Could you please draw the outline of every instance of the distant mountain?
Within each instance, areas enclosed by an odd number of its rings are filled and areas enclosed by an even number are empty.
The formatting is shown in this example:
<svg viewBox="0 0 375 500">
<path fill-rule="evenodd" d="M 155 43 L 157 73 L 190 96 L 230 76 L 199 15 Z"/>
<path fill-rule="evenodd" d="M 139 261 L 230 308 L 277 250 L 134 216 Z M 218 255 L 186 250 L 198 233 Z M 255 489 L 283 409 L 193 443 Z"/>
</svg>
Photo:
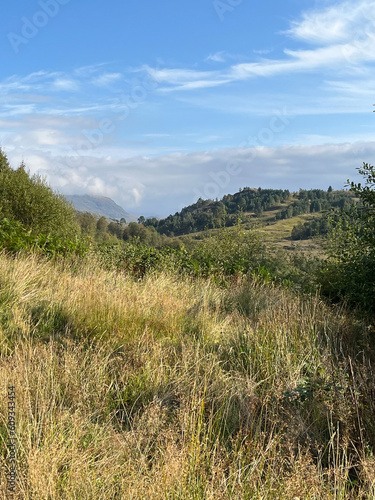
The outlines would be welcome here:
<svg viewBox="0 0 375 500">
<path fill-rule="evenodd" d="M 121 218 L 125 218 L 127 222 L 136 222 L 139 217 L 135 214 L 130 214 L 108 197 L 101 196 L 81 195 L 65 195 L 66 199 L 71 202 L 77 211 L 88 212 L 112 219 L 120 220 Z"/>
</svg>

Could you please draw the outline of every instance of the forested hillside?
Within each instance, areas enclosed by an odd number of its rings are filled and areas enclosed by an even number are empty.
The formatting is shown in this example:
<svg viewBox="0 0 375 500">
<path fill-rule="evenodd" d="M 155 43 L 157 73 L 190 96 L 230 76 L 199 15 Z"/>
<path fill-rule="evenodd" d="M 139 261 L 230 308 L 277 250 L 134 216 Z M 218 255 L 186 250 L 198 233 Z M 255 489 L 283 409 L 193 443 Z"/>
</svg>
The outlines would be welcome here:
<svg viewBox="0 0 375 500">
<path fill-rule="evenodd" d="M 220 201 L 206 200 L 200 199 L 194 204 L 184 208 L 180 211 L 162 220 L 158 220 L 154 218 L 142 219 L 145 226 L 152 226 L 161 234 L 170 236 L 186 234 L 224 226 L 229 227 L 235 225 L 240 217 L 242 222 L 248 222 L 272 212 L 268 220 L 282 220 L 304 214 L 317 213 L 335 208 L 346 208 L 354 202 L 352 193 L 344 191 L 333 191 L 331 187 L 326 191 L 318 189 L 306 190 L 301 190 L 297 193 L 291 193 L 287 190 L 255 189 L 246 187 L 237 193 L 224 196 Z"/>
</svg>

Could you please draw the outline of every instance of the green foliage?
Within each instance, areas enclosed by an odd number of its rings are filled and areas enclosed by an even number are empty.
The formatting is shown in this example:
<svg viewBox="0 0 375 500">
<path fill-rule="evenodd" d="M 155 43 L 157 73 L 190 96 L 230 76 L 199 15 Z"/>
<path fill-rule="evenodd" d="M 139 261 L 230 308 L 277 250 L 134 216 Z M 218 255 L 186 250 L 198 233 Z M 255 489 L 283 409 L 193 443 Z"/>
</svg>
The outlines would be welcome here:
<svg viewBox="0 0 375 500">
<path fill-rule="evenodd" d="M 0 218 L 6 218 L 12 221 L 18 221 L 26 228 L 31 230 L 35 233 L 53 234 L 60 237 L 74 238 L 78 233 L 78 227 L 74 220 L 75 210 L 62 195 L 53 191 L 39 175 L 30 176 L 23 163 L 16 171 L 10 168 L 6 155 L 0 149 Z"/>
<path fill-rule="evenodd" d="M 326 236 L 329 232 L 331 228 L 331 222 L 330 218 L 326 215 L 320 217 L 315 217 L 313 220 L 304 222 L 305 223 L 300 222 L 295 226 L 293 227 L 291 235 L 292 240 L 302 240 L 317 236 Z"/>
<path fill-rule="evenodd" d="M 332 188 L 327 191 L 318 189 L 306 190 L 300 190 L 298 196 L 298 200 L 295 201 L 286 208 L 279 212 L 276 216 L 277 219 L 286 219 L 304 214 L 316 213 L 329 210 L 333 208 L 342 208 L 347 207 L 353 204 L 352 196 L 346 191 L 333 192 Z"/>
<path fill-rule="evenodd" d="M 108 223 L 106 217 L 102 216 L 98 219 L 96 226 L 97 231 L 98 231 L 101 233 L 103 233 L 107 231 L 108 227 Z"/>
<path fill-rule="evenodd" d="M 359 174 L 365 177 L 366 183 L 364 186 L 360 183 L 357 184 L 353 182 L 350 183 L 350 190 L 355 193 L 356 196 L 359 196 L 363 206 L 363 210 L 366 216 L 370 215 L 373 220 L 375 208 L 375 167 L 364 162 L 362 167 L 358 168 Z M 348 183 L 350 182 L 348 179 Z"/>
<path fill-rule="evenodd" d="M 138 241 L 144 244 L 149 245 L 156 247 L 161 246 L 165 238 L 158 234 L 154 227 L 145 227 L 142 223 L 138 223 L 132 222 L 124 229 L 123 234 L 123 238 L 125 241 L 134 242 Z M 142 217 L 139 218 L 142 220 Z"/>
<path fill-rule="evenodd" d="M 96 218 L 90 213 L 78 213 L 75 218 L 77 222 L 81 229 L 81 234 L 88 237 L 94 237 L 96 232 L 97 222 Z"/>
<path fill-rule="evenodd" d="M 121 223 L 111 221 L 108 225 L 108 232 L 115 236 L 119 239 L 122 239 L 123 237 L 124 232 L 124 228 Z"/>
<path fill-rule="evenodd" d="M 290 289 L 294 289 L 300 293 L 315 294 L 318 287 L 316 275 L 321 265 L 321 261 L 318 257 L 314 257 L 308 254 L 296 251 L 292 252 L 279 249 L 277 252 L 269 253 L 264 262 L 264 267 L 267 271 L 270 277 L 269 281 L 276 283 Z M 264 278 L 262 282 L 268 282 Z"/>
<path fill-rule="evenodd" d="M 227 276 L 237 274 L 245 274 L 253 270 L 263 262 L 265 249 L 263 244 L 258 234 L 252 230 L 244 230 L 238 225 L 233 228 L 221 228 L 218 234 L 216 234 L 205 240 L 194 249 L 192 253 L 193 260 L 199 265 L 200 270 L 203 275 L 208 275 L 210 274 Z"/>
<path fill-rule="evenodd" d="M 87 245 L 76 237 L 74 240 L 59 236 L 48 234 L 36 234 L 30 230 L 27 230 L 19 221 L 10 221 L 5 217 L 0 223 L 0 247 L 10 252 L 15 253 L 24 251 L 35 252 L 39 252 L 45 255 L 51 256 L 60 255 L 70 255 L 74 254 L 83 256 L 87 249 Z"/>
<path fill-rule="evenodd" d="M 365 177 L 365 185 L 351 183 L 351 190 L 360 200 L 358 204 L 346 210 L 342 210 L 337 220 L 333 221 L 333 229 L 330 236 L 328 249 L 329 257 L 321 273 L 321 281 L 323 293 L 334 300 L 345 300 L 355 306 L 375 313 L 375 197 L 374 186 L 375 172 L 373 166 L 364 163 L 363 168 L 358 169 L 360 174 Z"/>
<path fill-rule="evenodd" d="M 161 249 L 157 249 L 144 244 L 139 240 L 135 239 L 124 244 L 118 243 L 102 243 L 96 249 L 99 260 L 106 269 L 115 269 L 126 272 L 137 277 L 142 277 L 147 273 L 159 270 L 171 270 L 177 263 L 179 250 L 178 252 L 168 247 Z"/>
<path fill-rule="evenodd" d="M 105 268 L 123 271 L 138 278 L 154 272 L 177 272 L 183 275 L 207 278 L 221 284 L 227 284 L 245 275 L 252 281 L 263 283 L 272 283 L 288 288 L 293 288 L 301 292 L 314 293 L 316 289 L 316 270 L 320 262 L 317 258 L 311 258 L 300 253 L 292 253 L 280 250 L 276 254 L 267 250 L 260 234 L 254 230 L 244 230 L 238 225 L 233 228 L 221 228 L 217 234 L 213 234 L 203 240 L 190 242 L 189 246 L 181 245 L 166 245 L 160 248 L 155 248 L 142 242 L 136 237 L 124 243 L 102 243 L 96 249 L 99 259 Z"/>
</svg>

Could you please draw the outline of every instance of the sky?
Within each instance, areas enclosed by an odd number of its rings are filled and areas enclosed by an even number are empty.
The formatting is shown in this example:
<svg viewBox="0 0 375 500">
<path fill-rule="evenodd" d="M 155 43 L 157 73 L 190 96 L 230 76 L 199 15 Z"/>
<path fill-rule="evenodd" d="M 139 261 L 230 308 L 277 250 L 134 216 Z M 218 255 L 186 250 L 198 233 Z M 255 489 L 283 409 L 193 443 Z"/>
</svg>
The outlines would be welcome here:
<svg viewBox="0 0 375 500">
<path fill-rule="evenodd" d="M 23 160 L 32 174 L 39 173 L 55 189 L 65 194 L 88 194 L 109 196 L 128 211 L 146 215 L 166 215 L 194 202 L 200 197 L 215 199 L 244 187 L 281 188 L 296 191 L 301 188 L 343 189 L 348 178 L 358 181 L 356 169 L 364 162 L 374 163 L 375 147 L 375 77 L 375 1 L 365 0 L 266 0 L 259 2 L 248 0 L 84 0 L 19 0 L 8 4 L 0 19 L 0 144 L 15 169 Z"/>
</svg>

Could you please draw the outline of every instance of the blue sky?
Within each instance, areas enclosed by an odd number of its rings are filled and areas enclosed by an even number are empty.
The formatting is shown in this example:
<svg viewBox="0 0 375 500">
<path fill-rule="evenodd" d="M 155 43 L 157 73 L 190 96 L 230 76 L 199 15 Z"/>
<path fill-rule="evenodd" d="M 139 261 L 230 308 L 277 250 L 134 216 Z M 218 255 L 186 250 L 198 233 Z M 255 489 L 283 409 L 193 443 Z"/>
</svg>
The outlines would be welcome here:
<svg viewBox="0 0 375 500">
<path fill-rule="evenodd" d="M 343 187 L 347 178 L 356 179 L 356 169 L 363 161 L 374 163 L 375 146 L 373 104 L 375 100 L 375 1 L 284 0 L 257 2 L 246 0 L 166 0 L 159 2 L 148 0 L 20 0 L 9 3 L 0 20 L 1 51 L 0 82 L 0 142 L 15 167 L 24 159 L 31 172 L 40 172 L 55 189 L 67 194 L 99 194 L 111 197 L 129 211 L 146 214 L 167 214 L 195 201 L 199 196 L 216 198 L 245 186 L 282 188 Z"/>
</svg>

